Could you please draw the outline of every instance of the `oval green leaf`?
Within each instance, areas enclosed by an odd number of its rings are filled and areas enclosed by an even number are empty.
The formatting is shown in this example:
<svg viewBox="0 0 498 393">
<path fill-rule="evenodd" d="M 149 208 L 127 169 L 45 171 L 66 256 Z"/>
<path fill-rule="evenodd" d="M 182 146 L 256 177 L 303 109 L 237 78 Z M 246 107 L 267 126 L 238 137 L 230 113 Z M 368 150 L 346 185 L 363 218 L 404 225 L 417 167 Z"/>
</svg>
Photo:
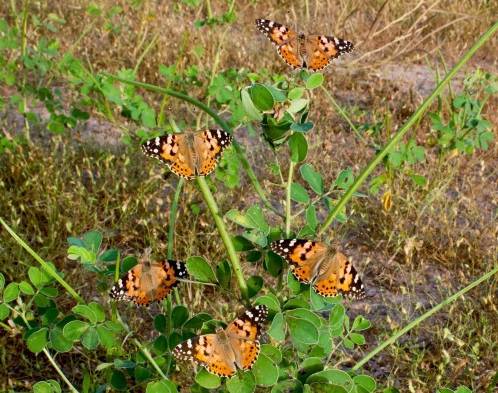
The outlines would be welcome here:
<svg viewBox="0 0 498 393">
<path fill-rule="evenodd" d="M 255 378 L 251 372 L 246 372 L 244 373 L 235 375 L 235 376 L 227 380 L 226 385 L 228 392 L 233 393 L 253 393 L 256 387 Z"/>
<path fill-rule="evenodd" d="M 249 91 L 251 98 L 252 102 L 254 103 L 255 107 L 261 111 L 268 111 L 273 109 L 274 103 L 274 99 L 272 94 L 270 90 L 265 86 L 261 84 L 256 84 L 251 86 Z"/>
<path fill-rule="evenodd" d="M 19 284 L 14 282 L 12 282 L 7 285 L 4 291 L 3 296 L 3 302 L 8 303 L 14 300 L 18 297 L 20 293 Z"/>
<path fill-rule="evenodd" d="M 198 256 L 194 256 L 188 258 L 186 263 L 189 274 L 197 280 L 203 282 L 210 282 L 214 283 L 217 282 L 215 274 L 212 268 L 209 264 L 203 257 Z"/>
<path fill-rule="evenodd" d="M 221 381 L 220 377 L 210 373 L 203 368 L 202 368 L 200 372 L 197 373 L 195 377 L 195 381 L 201 386 L 207 389 L 214 389 L 220 386 L 221 385 Z"/>
<path fill-rule="evenodd" d="M 255 378 L 256 384 L 262 386 L 271 386 L 275 384 L 278 380 L 279 375 L 279 371 L 277 367 L 270 358 L 261 353 L 253 367 L 252 372 Z"/>
<path fill-rule="evenodd" d="M 295 163 L 301 162 L 306 158 L 308 150 L 308 145 L 306 139 L 302 133 L 294 133 L 289 139 L 289 145 L 291 152 L 291 160 Z"/>
<path fill-rule="evenodd" d="M 309 197 L 308 193 L 304 187 L 301 184 L 293 182 L 291 185 L 291 199 L 296 202 L 304 204 L 308 204 L 310 200 Z"/>
<path fill-rule="evenodd" d="M 48 329 L 46 328 L 42 328 L 29 335 L 27 341 L 27 345 L 29 350 L 34 353 L 38 353 L 42 351 L 46 345 L 48 341 Z"/>
<path fill-rule="evenodd" d="M 306 88 L 311 90 L 321 86 L 323 84 L 324 80 L 324 75 L 320 73 L 314 73 L 309 76 L 306 82 Z"/>
<path fill-rule="evenodd" d="M 63 330 L 63 334 L 65 338 L 71 341 L 73 341 L 78 340 L 87 329 L 88 329 L 89 325 L 88 323 L 83 321 L 78 320 L 74 320 L 69 322 L 64 326 Z"/>
<path fill-rule="evenodd" d="M 319 334 L 318 329 L 315 324 L 305 319 L 292 317 L 286 315 L 285 319 L 289 328 L 291 338 L 298 344 L 310 345 L 318 343 Z"/>
</svg>

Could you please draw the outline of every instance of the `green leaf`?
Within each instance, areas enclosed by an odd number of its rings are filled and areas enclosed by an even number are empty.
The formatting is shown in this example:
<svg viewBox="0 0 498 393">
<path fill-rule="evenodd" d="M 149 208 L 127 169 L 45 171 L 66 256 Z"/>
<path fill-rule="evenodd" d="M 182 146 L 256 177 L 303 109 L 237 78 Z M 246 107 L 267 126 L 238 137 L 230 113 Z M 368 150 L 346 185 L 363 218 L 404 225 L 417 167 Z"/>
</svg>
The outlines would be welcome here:
<svg viewBox="0 0 498 393">
<path fill-rule="evenodd" d="M 295 295 L 301 292 L 301 286 L 300 282 L 296 279 L 289 269 L 287 276 L 287 284 L 292 293 Z"/>
<path fill-rule="evenodd" d="M 49 338 L 52 346 L 56 351 L 61 352 L 69 352 L 72 348 L 72 341 L 67 339 L 63 334 L 63 330 L 58 327 L 54 328 L 50 330 Z"/>
<path fill-rule="evenodd" d="M 78 340 L 87 329 L 88 329 L 89 325 L 88 323 L 83 321 L 78 320 L 74 320 L 69 322 L 65 325 L 63 329 L 63 333 L 64 337 L 71 341 L 73 341 Z"/>
<path fill-rule="evenodd" d="M 321 371 L 310 376 L 306 381 L 307 384 L 318 383 L 330 383 L 344 388 L 347 392 L 351 391 L 354 385 L 353 381 L 349 375 L 345 372 L 341 370 L 333 369 L 329 369 Z"/>
<path fill-rule="evenodd" d="M 256 107 L 261 111 L 268 111 L 273 109 L 274 103 L 274 99 L 272 94 L 269 89 L 265 86 L 261 84 L 256 84 L 251 86 L 249 91 L 252 101 Z"/>
<path fill-rule="evenodd" d="M 3 296 L 3 302 L 8 303 L 14 300 L 18 297 L 20 293 L 19 284 L 14 282 L 10 282 L 7 286 L 4 291 Z"/>
<path fill-rule="evenodd" d="M 59 384 L 56 380 L 51 379 L 47 381 L 42 381 L 38 382 L 33 385 L 33 393 L 61 393 L 61 389 Z"/>
<path fill-rule="evenodd" d="M 280 102 L 284 102 L 286 99 L 286 92 L 283 90 L 275 87 L 271 85 L 266 85 L 266 88 L 271 92 L 273 97 L 275 101 Z"/>
<path fill-rule="evenodd" d="M 21 281 L 19 284 L 19 288 L 21 292 L 27 295 L 34 295 L 35 293 L 34 289 L 33 288 L 29 283 L 25 281 Z"/>
<path fill-rule="evenodd" d="M 103 237 L 101 233 L 97 231 L 90 231 L 86 233 L 85 233 L 82 238 L 83 242 L 88 250 L 92 251 L 93 253 L 97 253 L 101 246 Z"/>
<path fill-rule="evenodd" d="M 354 344 L 359 345 L 364 345 L 366 341 L 363 335 L 359 333 L 355 333 L 351 332 L 349 335 L 349 337 Z"/>
<path fill-rule="evenodd" d="M 160 380 L 162 381 L 152 382 L 148 383 L 146 390 L 146 393 L 176 393 L 178 392 L 177 387 L 172 381 L 166 380 Z"/>
<path fill-rule="evenodd" d="M 272 322 L 268 331 L 269 336 L 278 341 L 283 341 L 285 338 L 285 326 L 283 313 L 279 312 L 274 316 L 274 317 Z"/>
<path fill-rule="evenodd" d="M 291 130 L 296 132 L 305 133 L 309 131 L 313 128 L 314 124 L 312 122 L 308 122 L 300 123 L 293 122 L 290 127 Z"/>
<path fill-rule="evenodd" d="M 365 375 L 360 375 L 353 377 L 353 381 L 356 387 L 360 387 L 363 389 L 361 392 L 367 393 L 374 392 L 376 388 L 376 383 L 374 379 L 369 376 Z M 360 393 L 360 391 L 358 391 L 358 393 Z"/>
<path fill-rule="evenodd" d="M 358 315 L 355 319 L 352 325 L 352 330 L 356 331 L 360 331 L 365 330 L 371 327 L 371 322 L 360 315 Z"/>
<path fill-rule="evenodd" d="M 205 322 L 209 321 L 213 319 L 211 315 L 207 313 L 199 313 L 190 319 L 183 325 L 183 329 L 188 329 L 197 330 L 201 328 Z"/>
<path fill-rule="evenodd" d="M 251 205 L 247 210 L 246 215 L 251 221 L 255 226 L 259 230 L 266 235 L 268 235 L 270 230 L 270 226 L 267 222 L 263 212 L 259 205 Z"/>
<path fill-rule="evenodd" d="M 3 289 L 5 284 L 5 279 L 4 275 L 0 272 L 0 293 Z"/>
<path fill-rule="evenodd" d="M 277 381 L 279 376 L 279 371 L 277 367 L 270 358 L 261 353 L 253 367 L 252 372 L 255 378 L 256 384 L 262 386 L 270 386 L 274 385 Z"/>
<path fill-rule="evenodd" d="M 81 304 L 80 304 L 73 307 L 72 311 L 76 314 L 80 315 L 86 318 L 93 324 L 97 323 L 97 316 L 93 310 L 89 306 Z"/>
<path fill-rule="evenodd" d="M 123 391 L 127 389 L 127 385 L 126 378 L 125 374 L 121 371 L 117 370 L 113 370 L 111 377 L 110 382 L 111 387 L 119 391 Z"/>
<path fill-rule="evenodd" d="M 304 93 L 305 89 L 302 87 L 295 87 L 288 92 L 287 98 L 292 101 L 293 100 L 295 100 L 301 98 Z"/>
<path fill-rule="evenodd" d="M 272 252 L 268 252 L 265 256 L 264 263 L 264 267 L 273 277 L 277 277 L 282 273 L 283 267 L 283 259 L 276 254 Z"/>
<path fill-rule="evenodd" d="M 310 322 L 318 328 L 322 325 L 322 321 L 320 317 L 318 315 L 311 311 L 307 309 L 303 308 L 296 308 L 285 312 L 286 316 L 287 317 L 291 317 L 304 319 Z"/>
<path fill-rule="evenodd" d="M 261 289 L 263 285 L 263 278 L 260 276 L 252 276 L 247 280 L 248 294 L 250 298 L 256 295 Z"/>
<path fill-rule="evenodd" d="M 173 325 L 175 328 L 179 328 L 188 320 L 189 316 L 189 312 L 187 308 L 182 305 L 178 305 L 173 308 L 172 313 L 172 319 Z"/>
<path fill-rule="evenodd" d="M 80 259 L 81 263 L 86 264 L 95 264 L 97 259 L 96 255 L 93 251 L 89 250 L 84 247 L 76 246 L 73 245 L 68 248 L 68 258 L 72 260 L 76 260 Z"/>
<path fill-rule="evenodd" d="M 269 344 L 263 344 L 261 347 L 261 353 L 265 355 L 272 360 L 273 363 L 277 365 L 282 361 L 282 354 L 279 349 Z"/>
<path fill-rule="evenodd" d="M 296 202 L 304 204 L 308 204 L 310 200 L 309 201 L 309 196 L 306 190 L 303 186 L 298 183 L 293 182 L 291 185 L 291 199 Z"/>
<path fill-rule="evenodd" d="M 280 303 L 277 297 L 273 294 L 269 294 L 258 297 L 255 301 L 255 305 L 256 304 L 266 305 L 270 311 L 277 313 L 281 311 L 280 304 Z"/>
<path fill-rule="evenodd" d="M 229 393 L 250 393 L 254 392 L 256 385 L 255 378 L 251 372 L 244 372 L 246 373 L 237 374 L 230 379 L 227 380 L 226 385 L 227 389 Z"/>
<path fill-rule="evenodd" d="M 421 175 L 411 174 L 410 177 L 415 184 L 422 187 L 426 185 L 427 183 L 427 178 Z"/>
<path fill-rule="evenodd" d="M 103 325 L 98 325 L 96 328 L 99 340 L 102 345 L 109 351 L 118 346 L 118 343 L 116 335 L 113 331 L 107 328 Z"/>
<path fill-rule="evenodd" d="M 306 82 L 306 88 L 311 90 L 321 86 L 323 84 L 324 80 L 324 75 L 320 73 L 315 73 L 310 75 Z"/>
<path fill-rule="evenodd" d="M 38 353 L 42 351 L 48 342 L 48 329 L 46 328 L 42 328 L 32 333 L 31 333 L 27 339 L 27 345 L 29 350 L 34 353 Z"/>
<path fill-rule="evenodd" d="M 318 224 L 318 220 L 316 212 L 316 209 L 314 205 L 310 205 L 306 210 L 306 221 L 307 225 L 311 228 L 313 232 L 317 232 L 316 231 Z"/>
<path fill-rule="evenodd" d="M 235 248 L 235 250 L 239 252 L 253 250 L 254 248 L 254 244 L 242 236 L 238 235 L 231 238 Z"/>
<path fill-rule="evenodd" d="M 301 162 L 306 158 L 308 149 L 308 145 L 305 137 L 300 133 L 294 133 L 289 139 L 289 145 L 291 152 L 291 160 L 295 163 Z"/>
<path fill-rule="evenodd" d="M 2 321 L 7 318 L 10 314 L 10 310 L 6 304 L 1 303 L 0 306 L 0 321 Z"/>
<path fill-rule="evenodd" d="M 89 307 L 93 312 L 96 318 L 96 322 L 104 322 L 105 320 L 105 312 L 103 308 L 100 304 L 95 302 L 92 302 L 88 304 Z"/>
<path fill-rule="evenodd" d="M 229 211 L 225 214 L 225 215 L 228 219 L 245 228 L 254 229 L 256 228 L 256 224 L 254 223 L 250 217 L 234 209 L 233 209 Z"/>
<path fill-rule="evenodd" d="M 323 179 L 320 173 L 314 170 L 313 166 L 307 163 L 300 167 L 300 173 L 303 178 L 309 185 L 312 190 L 319 195 L 322 195 L 324 191 L 324 184 Z"/>
<path fill-rule="evenodd" d="M 155 339 L 153 343 L 153 347 L 152 347 L 155 354 L 159 356 L 165 354 L 168 350 L 169 349 L 168 345 L 168 341 L 166 337 L 164 335 L 160 335 Z"/>
<path fill-rule="evenodd" d="M 154 317 L 153 326 L 154 324 L 154 329 L 161 333 L 165 333 L 166 329 L 167 322 L 166 317 L 164 314 L 159 314 Z"/>
<path fill-rule="evenodd" d="M 293 100 L 287 110 L 292 115 L 297 113 L 301 111 L 306 108 L 309 102 L 309 100 L 304 98 L 300 98 L 300 99 Z"/>
<path fill-rule="evenodd" d="M 334 183 L 334 186 L 338 188 L 343 190 L 347 190 L 352 184 L 354 181 L 354 175 L 351 168 L 348 168 L 340 172 Z"/>
<path fill-rule="evenodd" d="M 97 332 L 95 328 L 91 326 L 82 334 L 81 338 L 81 342 L 84 347 L 89 350 L 93 350 L 94 349 L 98 346 L 99 342 L 99 337 Z"/>
<path fill-rule="evenodd" d="M 291 338 L 295 343 L 307 345 L 316 344 L 318 340 L 319 336 L 318 328 L 313 323 L 308 320 L 300 318 L 291 317 L 286 315 L 285 319 L 289 328 Z"/>
<path fill-rule="evenodd" d="M 231 280 L 231 268 L 229 262 L 226 260 L 221 261 L 216 267 L 216 276 L 217 280 L 221 287 L 225 289 L 229 289 L 230 288 Z"/>
<path fill-rule="evenodd" d="M 248 89 L 242 89 L 241 92 L 241 99 L 242 105 L 246 114 L 249 119 L 250 120 L 262 121 L 263 117 L 261 113 L 256 107 L 251 99 Z"/>
<path fill-rule="evenodd" d="M 207 389 L 214 389 L 220 386 L 221 385 L 221 381 L 220 377 L 210 373 L 203 368 L 196 374 L 195 379 L 195 381 L 201 386 Z"/>
<path fill-rule="evenodd" d="M 197 280 L 203 282 L 209 282 L 216 283 L 216 277 L 214 272 L 212 268 L 204 258 L 199 256 L 194 256 L 188 258 L 186 263 L 188 272 L 192 276 Z"/>
<path fill-rule="evenodd" d="M 303 392 L 303 386 L 301 382 L 297 380 L 289 379 L 280 382 L 272 388 L 271 393 L 282 393 L 299 392 Z"/>
</svg>

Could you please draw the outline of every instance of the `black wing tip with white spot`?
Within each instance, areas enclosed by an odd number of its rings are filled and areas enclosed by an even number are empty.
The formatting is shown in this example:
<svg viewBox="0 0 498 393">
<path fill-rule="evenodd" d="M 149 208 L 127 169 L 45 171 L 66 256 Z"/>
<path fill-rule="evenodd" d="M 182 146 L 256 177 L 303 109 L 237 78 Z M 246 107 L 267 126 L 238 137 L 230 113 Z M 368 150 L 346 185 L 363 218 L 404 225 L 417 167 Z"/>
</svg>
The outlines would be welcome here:
<svg viewBox="0 0 498 393">
<path fill-rule="evenodd" d="M 185 263 L 181 261 L 173 260 L 168 259 L 167 262 L 173 269 L 177 278 L 185 279 L 189 277 L 189 275 Z"/>
<path fill-rule="evenodd" d="M 114 300 L 119 301 L 128 299 L 128 297 L 126 293 L 126 286 L 125 284 L 127 275 L 123 278 L 120 278 L 111 289 L 109 293 L 109 297 Z"/>
<path fill-rule="evenodd" d="M 143 143 L 142 142 L 141 148 L 143 153 L 147 156 L 157 158 L 159 157 L 164 141 L 165 136 L 160 136 L 162 137 L 156 137 L 148 140 Z"/>
</svg>

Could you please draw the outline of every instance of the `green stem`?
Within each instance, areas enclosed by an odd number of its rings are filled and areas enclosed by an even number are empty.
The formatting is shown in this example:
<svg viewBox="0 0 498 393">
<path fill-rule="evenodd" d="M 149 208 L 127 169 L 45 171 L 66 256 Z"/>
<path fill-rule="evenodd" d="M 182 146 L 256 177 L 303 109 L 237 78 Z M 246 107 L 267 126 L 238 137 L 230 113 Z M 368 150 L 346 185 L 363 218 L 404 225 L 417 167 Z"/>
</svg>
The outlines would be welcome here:
<svg viewBox="0 0 498 393">
<path fill-rule="evenodd" d="M 396 134 L 363 170 L 344 194 L 332 211 L 331 211 L 319 230 L 318 235 L 322 235 L 325 231 L 332 223 L 337 215 L 341 212 L 347 203 L 375 168 L 394 146 L 395 147 L 402 138 L 419 119 L 434 100 L 442 91 L 448 83 L 456 74 L 468 61 L 475 53 L 498 29 L 498 21 L 491 26 L 465 54 L 438 85 L 434 91 L 424 101 L 406 123 L 400 129 Z"/>
<path fill-rule="evenodd" d="M 176 187 L 175 192 L 172 203 L 169 209 L 168 237 L 167 254 L 167 259 L 173 259 L 174 238 L 175 232 L 175 224 L 177 215 L 178 207 L 179 200 L 184 183 L 184 179 L 180 178 L 178 182 Z"/>
<path fill-rule="evenodd" d="M 43 351 L 49 361 L 55 369 L 62 379 L 68 386 L 70 390 L 74 393 L 79 393 L 78 391 L 71 383 L 62 371 L 58 365 L 55 361 L 55 360 L 46 348 L 44 348 Z"/>
<path fill-rule="evenodd" d="M 286 237 L 290 236 L 292 216 L 291 211 L 291 189 L 293 176 L 295 164 L 292 160 L 290 162 L 287 182 L 286 189 L 285 215 L 285 229 Z"/>
<path fill-rule="evenodd" d="M 248 289 L 242 270 L 239 259 L 232 241 L 221 216 L 217 205 L 206 181 L 205 177 L 197 177 L 197 183 L 207 205 L 216 224 L 219 233 L 225 246 L 233 270 L 237 279 L 242 297 L 246 300 L 248 300 Z"/>
<path fill-rule="evenodd" d="M 79 303 L 84 303 L 84 300 L 68 283 L 46 262 L 31 248 L 10 228 L 1 217 L 0 222 L 9 233 L 17 242 L 21 246 L 40 264 L 46 273 L 61 284 L 72 297 Z"/>
<path fill-rule="evenodd" d="M 178 208 L 179 200 L 184 183 L 184 179 L 180 178 L 178 182 L 176 187 L 175 192 L 172 203 L 170 207 L 169 214 L 168 236 L 167 257 L 169 259 L 173 259 L 174 238 L 175 232 L 175 226 Z M 175 298 L 177 304 L 181 303 L 177 287 L 173 290 Z"/>
<path fill-rule="evenodd" d="M 155 369 L 158 373 L 164 380 L 168 380 L 167 376 L 166 376 L 162 370 L 153 358 L 151 354 L 148 349 L 141 344 L 139 340 L 135 339 L 133 339 L 133 343 L 137 346 L 149 362 Z"/>
<path fill-rule="evenodd" d="M 29 4 L 30 0 L 25 0 L 23 3 L 22 28 L 21 43 L 21 58 L 22 56 L 21 62 L 23 62 L 26 55 L 27 49 L 27 33 L 28 19 L 29 11 L 28 13 Z M 30 127 L 29 122 L 26 116 L 24 116 L 25 130 L 25 137 L 28 143 L 32 142 L 31 141 L 30 136 Z M 26 113 L 28 102 L 26 97 L 24 94 L 23 101 L 23 109 Z M 23 71 L 22 88 L 25 89 L 26 87 L 26 73 Z"/>
<path fill-rule="evenodd" d="M 102 73 L 101 75 L 109 77 L 121 82 L 128 84 L 161 94 L 169 95 L 187 102 L 197 107 L 205 112 L 226 132 L 232 134 L 232 130 L 224 120 L 213 110 L 208 106 L 201 102 L 187 95 L 174 90 L 136 81 L 121 78 L 112 74 Z M 237 152 L 239 159 L 251 182 L 255 190 L 267 208 L 279 215 L 282 214 L 272 206 L 265 193 L 244 152 L 240 144 L 235 140 L 233 140 L 232 144 Z"/>
<path fill-rule="evenodd" d="M 211 19 L 212 17 L 212 10 L 210 0 L 205 0 L 207 12 L 208 19 Z"/>
<path fill-rule="evenodd" d="M 355 133 L 360 140 L 364 143 L 366 143 L 366 141 L 359 131 L 352 122 L 348 115 L 345 112 L 337 103 L 333 97 L 323 85 L 320 87 L 340 115 L 345 119 L 348 124 Z"/>
<path fill-rule="evenodd" d="M 496 267 L 456 293 L 452 295 L 434 307 L 430 310 L 414 320 L 402 329 L 394 334 L 388 339 L 380 344 L 373 350 L 363 357 L 352 369 L 354 371 L 358 370 L 372 358 L 388 346 L 392 344 L 396 341 L 403 335 L 437 312 L 445 306 L 451 303 L 472 289 L 490 278 L 498 272 L 498 264 Z"/>
</svg>

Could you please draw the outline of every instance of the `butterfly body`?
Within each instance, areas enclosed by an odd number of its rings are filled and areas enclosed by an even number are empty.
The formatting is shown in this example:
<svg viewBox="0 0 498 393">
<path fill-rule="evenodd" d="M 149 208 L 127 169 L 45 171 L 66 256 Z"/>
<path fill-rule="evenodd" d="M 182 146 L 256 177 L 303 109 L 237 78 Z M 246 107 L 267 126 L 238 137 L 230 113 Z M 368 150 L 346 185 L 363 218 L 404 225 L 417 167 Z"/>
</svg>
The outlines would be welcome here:
<svg viewBox="0 0 498 393">
<path fill-rule="evenodd" d="M 155 262 L 145 261 L 138 264 L 126 273 L 124 277 L 120 278 L 110 291 L 110 298 L 117 300 L 127 300 L 132 301 L 138 305 L 146 306 L 155 301 L 160 301 L 166 297 L 178 283 L 178 278 L 186 278 L 188 274 L 184 263 L 179 261 L 169 260 L 164 262 Z"/>
<path fill-rule="evenodd" d="M 256 27 L 277 47 L 277 51 L 284 61 L 289 65 L 295 69 L 300 68 L 312 71 L 318 71 L 324 69 L 334 59 L 345 53 L 353 51 L 353 43 L 333 36 L 317 35 L 306 35 L 303 33 L 298 33 L 277 22 L 266 19 L 256 19 Z"/>
<path fill-rule="evenodd" d="M 183 360 L 192 360 L 203 366 L 210 372 L 219 376 L 228 377 L 234 376 L 238 369 L 245 370 L 251 369 L 259 356 L 260 348 L 259 338 L 261 334 L 262 323 L 266 320 L 268 311 L 266 306 L 259 305 L 247 310 L 224 329 L 219 329 L 215 333 L 197 336 L 187 340 L 176 347 L 173 351 L 174 356 L 178 359 Z"/>
<path fill-rule="evenodd" d="M 171 171 L 178 175 L 187 179 L 191 179 L 197 176 L 205 176 L 211 173 L 214 169 L 225 148 L 229 146 L 232 140 L 232 136 L 220 129 L 211 129 L 192 133 L 169 134 L 148 140 L 142 145 L 143 152 L 148 156 L 156 158 L 165 163 Z"/>
<path fill-rule="evenodd" d="M 321 296 L 331 297 L 341 294 L 357 299 L 362 299 L 365 295 L 364 287 L 359 275 L 352 263 L 343 253 L 336 252 L 323 243 L 304 239 L 285 239 L 270 243 L 271 250 L 286 260 L 289 264 L 291 272 L 301 283 L 313 285 L 314 290 Z"/>
</svg>

